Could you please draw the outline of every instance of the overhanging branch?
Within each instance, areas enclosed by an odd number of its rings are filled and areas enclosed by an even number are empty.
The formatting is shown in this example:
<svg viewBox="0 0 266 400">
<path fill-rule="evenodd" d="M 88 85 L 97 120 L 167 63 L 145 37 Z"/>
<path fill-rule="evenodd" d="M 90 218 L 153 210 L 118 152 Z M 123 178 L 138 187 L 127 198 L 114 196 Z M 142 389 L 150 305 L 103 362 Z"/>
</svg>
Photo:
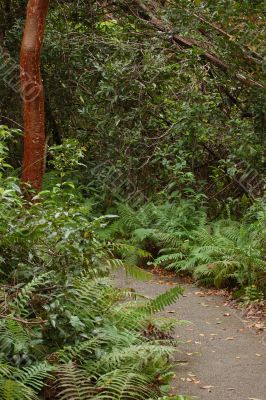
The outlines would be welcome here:
<svg viewBox="0 0 266 400">
<path fill-rule="evenodd" d="M 160 19 L 153 15 L 149 8 L 140 1 L 142 0 L 131 0 L 131 4 L 137 6 L 138 13 L 138 17 L 142 19 L 152 27 L 161 32 L 166 33 L 171 37 L 172 41 L 182 47 L 187 49 L 192 48 L 196 48 L 201 51 L 200 57 L 215 66 L 222 71 L 232 78 L 237 80 L 242 83 L 246 86 L 250 87 L 265 88 L 263 84 L 246 76 L 241 73 L 238 73 L 231 75 L 231 67 L 217 56 L 217 55 L 207 51 L 194 39 L 185 38 L 179 35 L 171 33 L 171 29 Z M 127 6 L 131 13 L 133 12 L 130 6 Z M 136 18 L 135 12 L 133 14 Z"/>
</svg>

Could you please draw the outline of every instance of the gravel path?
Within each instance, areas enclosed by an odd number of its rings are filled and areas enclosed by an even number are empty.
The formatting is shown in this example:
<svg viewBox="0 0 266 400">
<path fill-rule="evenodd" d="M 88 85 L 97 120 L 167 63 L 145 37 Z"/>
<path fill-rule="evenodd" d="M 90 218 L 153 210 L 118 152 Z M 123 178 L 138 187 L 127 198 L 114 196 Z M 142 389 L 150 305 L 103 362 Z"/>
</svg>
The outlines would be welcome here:
<svg viewBox="0 0 266 400">
<path fill-rule="evenodd" d="M 218 296 L 204 295 L 201 290 L 193 285 L 182 285 L 185 289 L 184 296 L 166 310 L 164 315 L 192 322 L 188 325 L 178 326 L 175 333 L 183 343 L 179 345 L 181 352 L 176 353 L 176 361 L 181 360 L 187 361 L 182 364 L 176 364 L 175 369 L 176 376 L 172 386 L 172 393 L 195 396 L 195 399 L 210 400 L 266 400 L 266 335 L 258 335 L 246 326 L 239 313 L 224 306 L 224 299 Z M 162 279 L 156 276 L 150 282 L 138 282 L 127 277 L 122 273 L 114 279 L 119 287 L 130 287 L 143 294 L 154 297 L 168 289 L 173 285 L 173 281 L 166 278 Z"/>
</svg>

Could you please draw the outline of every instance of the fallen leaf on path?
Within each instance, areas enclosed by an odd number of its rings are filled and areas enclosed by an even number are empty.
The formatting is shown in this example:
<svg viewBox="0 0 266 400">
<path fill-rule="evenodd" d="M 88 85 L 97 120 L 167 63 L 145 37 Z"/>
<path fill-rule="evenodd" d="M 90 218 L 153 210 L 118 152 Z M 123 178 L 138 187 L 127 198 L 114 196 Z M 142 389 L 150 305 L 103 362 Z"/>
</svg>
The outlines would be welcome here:
<svg viewBox="0 0 266 400">
<path fill-rule="evenodd" d="M 190 382 L 195 384 L 199 384 L 200 382 L 200 381 L 195 374 L 189 373 L 188 372 L 188 376 L 190 377 L 186 378 L 187 383 L 188 382 Z"/>
<path fill-rule="evenodd" d="M 254 325 L 256 329 L 263 330 L 264 326 L 264 324 L 262 323 L 257 323 Z"/>
<path fill-rule="evenodd" d="M 256 353 L 257 358 L 258 357 L 261 357 L 262 355 L 258 353 Z"/>
<path fill-rule="evenodd" d="M 195 295 L 202 297 L 205 297 L 205 293 L 203 292 L 202 292 L 198 291 L 200 292 L 195 292 Z"/>
<path fill-rule="evenodd" d="M 229 313 L 224 313 L 224 316 L 231 316 L 231 314 Z"/>
<path fill-rule="evenodd" d="M 235 340 L 235 337 L 228 337 L 225 339 L 226 341 L 231 340 Z"/>
<path fill-rule="evenodd" d="M 209 386 L 202 386 L 199 388 L 204 389 L 205 389 L 209 391 L 210 393 L 211 391 L 211 389 L 215 387 L 211 385 L 207 385 Z"/>
</svg>

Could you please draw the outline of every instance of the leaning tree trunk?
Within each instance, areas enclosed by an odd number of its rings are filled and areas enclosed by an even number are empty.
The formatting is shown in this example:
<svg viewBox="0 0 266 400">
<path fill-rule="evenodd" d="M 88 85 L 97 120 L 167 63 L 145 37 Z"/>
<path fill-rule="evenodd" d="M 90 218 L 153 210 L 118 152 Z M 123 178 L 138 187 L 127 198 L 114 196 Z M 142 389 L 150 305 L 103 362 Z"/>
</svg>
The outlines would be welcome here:
<svg viewBox="0 0 266 400">
<path fill-rule="evenodd" d="M 24 110 L 24 152 L 22 170 L 22 181 L 29 184 L 35 190 L 40 191 L 42 186 L 43 177 L 45 168 L 45 124 L 44 101 L 44 93 L 40 68 L 40 62 L 41 50 L 49 4 L 49 0 L 28 0 L 27 12 L 23 38 L 21 49 L 20 62 L 21 86 Z"/>
</svg>

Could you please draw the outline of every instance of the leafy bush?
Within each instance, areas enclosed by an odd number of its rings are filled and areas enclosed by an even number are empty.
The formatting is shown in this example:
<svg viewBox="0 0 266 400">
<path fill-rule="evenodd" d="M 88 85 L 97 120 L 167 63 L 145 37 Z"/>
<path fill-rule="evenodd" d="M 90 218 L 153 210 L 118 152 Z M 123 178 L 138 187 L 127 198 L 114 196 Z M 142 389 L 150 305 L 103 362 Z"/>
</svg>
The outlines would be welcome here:
<svg viewBox="0 0 266 400">
<path fill-rule="evenodd" d="M 108 216 L 96 218 L 92 215 L 92 206 L 90 200 L 84 200 L 71 182 L 61 182 L 56 184 L 49 190 L 45 190 L 34 197 L 31 204 L 27 203 L 23 197 L 17 178 L 8 176 L 10 167 L 5 161 L 8 154 L 7 147 L 4 140 L 2 140 L 0 150 L 0 276 L 2 280 L 6 279 L 7 282 L 28 279 L 45 271 L 54 270 L 63 280 L 69 272 L 78 275 L 81 271 L 89 269 L 92 275 L 107 272 L 113 262 L 112 246 L 99 239 L 97 232 L 108 222 Z M 0 128 L 1 138 L 8 140 L 13 133 L 5 127 Z M 58 166 L 61 177 L 60 164 L 58 160 Z"/>
<path fill-rule="evenodd" d="M 45 190 L 34 197 L 31 204 L 25 202 L 14 171 L 14 177 L 8 177 L 6 171 L 10 168 L 6 160 L 8 153 L 6 144 L 2 140 L 0 148 L 0 251 L 0 399 L 7 400 L 59 399 L 63 400 L 84 399 L 157 399 L 166 392 L 172 376 L 169 359 L 178 344 L 170 338 L 172 324 L 157 320 L 154 313 L 173 303 L 183 293 L 179 285 L 154 299 L 145 299 L 130 290 L 121 290 L 112 286 L 107 277 L 111 269 L 124 266 L 121 260 L 115 258 L 115 253 L 131 246 L 104 240 L 101 233 L 112 216 L 94 217 L 91 210 L 91 202 L 83 200 L 71 182 L 60 182 L 49 190 Z M 146 273 L 131 265 L 125 265 L 126 271 L 142 278 L 148 277 Z M 5 127 L 0 130 L 1 137 L 8 141 L 11 132 Z"/>
</svg>

